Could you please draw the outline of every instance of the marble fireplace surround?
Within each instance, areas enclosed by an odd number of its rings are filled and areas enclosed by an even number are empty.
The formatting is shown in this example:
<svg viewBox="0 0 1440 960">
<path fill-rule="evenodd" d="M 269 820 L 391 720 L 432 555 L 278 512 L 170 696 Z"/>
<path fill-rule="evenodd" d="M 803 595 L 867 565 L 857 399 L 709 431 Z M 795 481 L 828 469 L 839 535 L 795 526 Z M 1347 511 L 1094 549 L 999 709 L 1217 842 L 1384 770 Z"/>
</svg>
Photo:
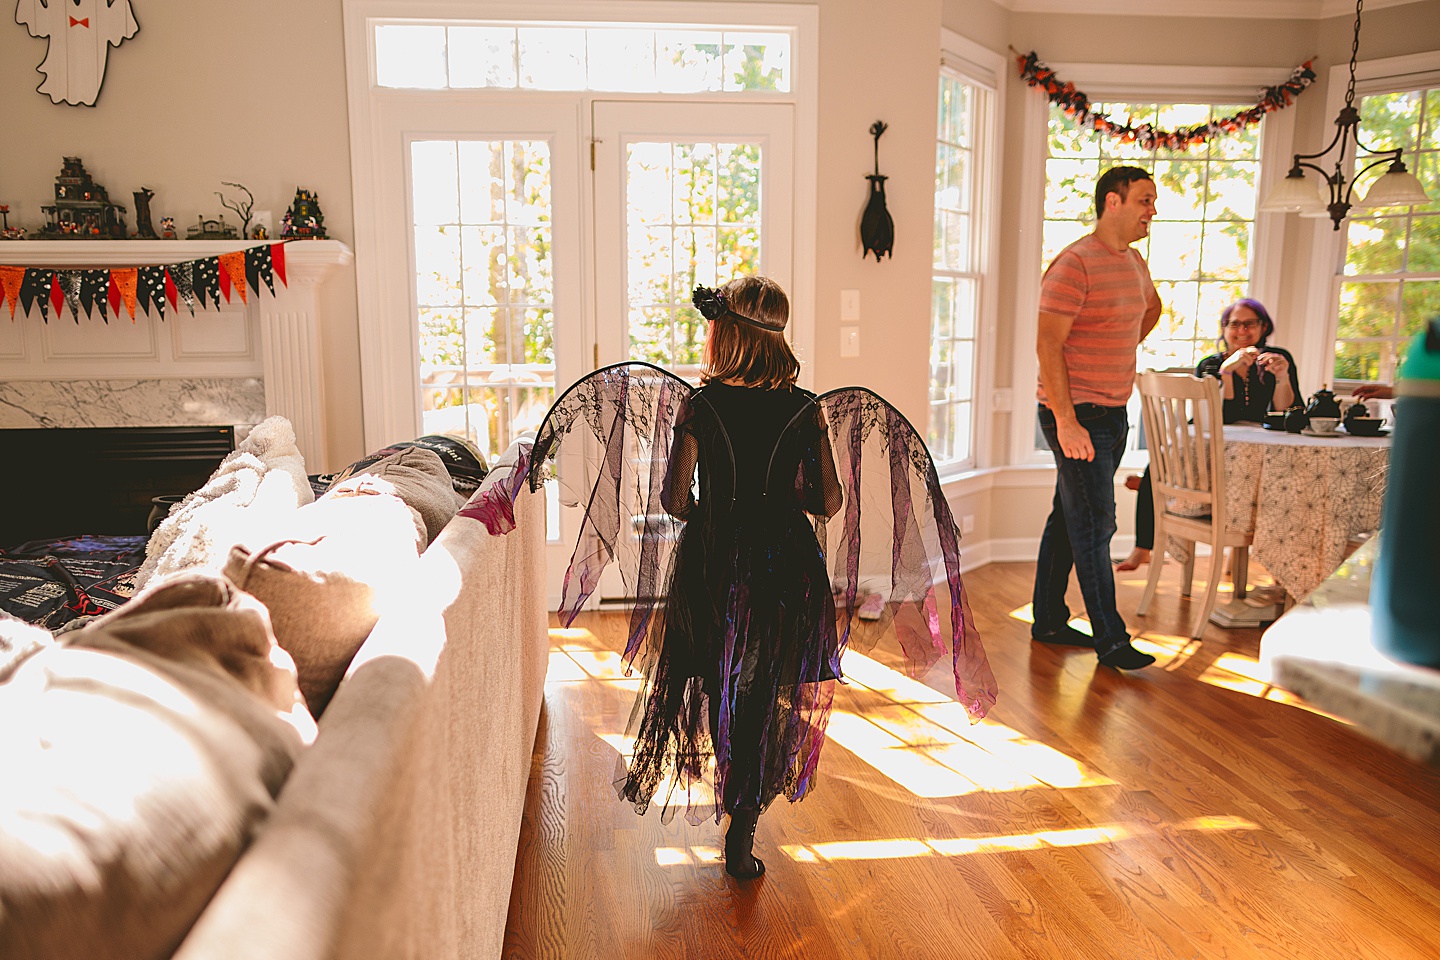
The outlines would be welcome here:
<svg viewBox="0 0 1440 960">
<path fill-rule="evenodd" d="M 320 343 L 320 284 L 354 257 L 349 247 L 337 240 L 287 242 L 285 250 L 287 286 L 275 281 L 275 293 L 250 291 L 248 306 L 232 294 L 231 303 L 190 314 L 183 306 L 161 320 L 139 311 L 133 324 L 125 313 L 105 323 L 98 316 L 72 321 L 68 310 L 44 322 L 36 308 L 0 325 L 0 427 L 27 428 L 235 425 L 239 436 L 266 416 L 283 414 L 295 427 L 298 445 L 308 464 L 323 462 L 327 450 Z M 254 244 L 239 240 L 189 241 L 0 241 L 0 264 L 65 269 L 134 266 L 182 261 L 238 250 Z"/>
</svg>

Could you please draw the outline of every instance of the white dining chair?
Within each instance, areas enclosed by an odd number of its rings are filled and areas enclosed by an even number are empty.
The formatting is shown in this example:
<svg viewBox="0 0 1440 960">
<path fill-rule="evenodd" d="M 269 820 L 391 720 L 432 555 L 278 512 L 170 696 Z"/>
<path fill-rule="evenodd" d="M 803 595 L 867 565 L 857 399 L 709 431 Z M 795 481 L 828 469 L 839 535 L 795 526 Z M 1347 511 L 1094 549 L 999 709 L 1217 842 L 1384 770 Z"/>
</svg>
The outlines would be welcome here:
<svg viewBox="0 0 1440 960">
<path fill-rule="evenodd" d="M 1211 545 L 1210 569 L 1204 595 L 1195 612 L 1189 636 L 1199 638 L 1216 602 L 1225 549 L 1231 548 L 1237 589 L 1242 589 L 1248 570 L 1248 548 L 1254 536 L 1226 524 L 1221 382 L 1214 378 L 1146 370 L 1139 378 L 1141 409 L 1149 452 L 1155 517 L 1155 541 L 1148 579 L 1136 613 L 1144 617 L 1154 596 L 1172 537 L 1191 544 L 1191 556 L 1182 569 L 1182 596 L 1192 595 L 1194 545 L 1201 542 Z M 1194 516 L 1176 512 L 1173 500 L 1199 507 Z"/>
</svg>

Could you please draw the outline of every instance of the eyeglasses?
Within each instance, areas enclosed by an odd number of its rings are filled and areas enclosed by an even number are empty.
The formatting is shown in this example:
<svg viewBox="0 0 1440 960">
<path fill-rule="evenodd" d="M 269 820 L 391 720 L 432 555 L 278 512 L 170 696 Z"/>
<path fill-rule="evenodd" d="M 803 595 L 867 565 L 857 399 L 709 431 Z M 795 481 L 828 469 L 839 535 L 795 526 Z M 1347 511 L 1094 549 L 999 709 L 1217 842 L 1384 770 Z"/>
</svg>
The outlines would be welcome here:
<svg viewBox="0 0 1440 960">
<path fill-rule="evenodd" d="M 1232 320 L 1225 323 L 1224 327 L 1228 329 L 1239 330 L 1253 330 L 1258 328 L 1262 325 L 1261 321 L 1255 320 Z"/>
</svg>

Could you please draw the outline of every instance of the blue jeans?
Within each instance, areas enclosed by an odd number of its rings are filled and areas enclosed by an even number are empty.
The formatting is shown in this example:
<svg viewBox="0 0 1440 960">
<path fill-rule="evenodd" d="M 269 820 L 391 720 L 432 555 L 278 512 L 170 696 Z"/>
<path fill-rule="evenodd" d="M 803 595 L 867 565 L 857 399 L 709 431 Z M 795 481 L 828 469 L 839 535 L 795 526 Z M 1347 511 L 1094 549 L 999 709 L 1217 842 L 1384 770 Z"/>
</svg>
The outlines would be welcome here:
<svg viewBox="0 0 1440 960">
<path fill-rule="evenodd" d="M 1040 404 L 1038 412 L 1041 428 L 1057 464 L 1056 491 L 1040 543 L 1033 597 L 1034 634 L 1042 635 L 1056 632 L 1066 625 L 1071 615 L 1065 599 L 1071 568 L 1075 570 L 1098 650 L 1102 654 L 1129 640 L 1127 628 L 1117 609 L 1109 543 L 1117 528 L 1114 480 L 1125 446 L 1129 427 L 1125 407 L 1104 407 L 1089 402 L 1074 405 L 1081 426 L 1088 430 L 1095 455 L 1092 462 L 1065 457 L 1058 440 L 1054 415 L 1048 407 Z"/>
</svg>

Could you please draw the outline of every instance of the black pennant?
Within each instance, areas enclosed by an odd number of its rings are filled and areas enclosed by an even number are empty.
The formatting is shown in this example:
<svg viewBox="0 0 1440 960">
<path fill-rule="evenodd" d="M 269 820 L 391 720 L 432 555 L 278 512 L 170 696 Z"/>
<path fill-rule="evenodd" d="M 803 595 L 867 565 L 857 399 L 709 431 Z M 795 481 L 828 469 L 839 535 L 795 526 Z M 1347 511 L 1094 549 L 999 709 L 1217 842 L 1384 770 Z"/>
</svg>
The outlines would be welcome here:
<svg viewBox="0 0 1440 960">
<path fill-rule="evenodd" d="M 195 263 L 191 261 L 171 265 L 168 269 L 172 281 L 175 285 L 179 301 L 185 305 L 193 317 L 195 310 L 195 303 L 196 297 L 193 282 Z"/>
<path fill-rule="evenodd" d="M 138 269 L 137 298 L 140 305 L 147 313 L 151 312 L 147 303 L 154 306 L 155 310 L 162 321 L 165 317 L 166 300 L 165 295 L 165 266 L 145 266 Z"/>
<path fill-rule="evenodd" d="M 43 321 L 48 322 L 49 297 L 52 275 L 52 271 L 40 269 L 26 269 L 20 291 L 20 302 L 25 312 L 29 313 L 32 302 L 38 302 Z"/>
<path fill-rule="evenodd" d="M 245 263 L 247 280 L 250 289 L 258 293 L 261 281 L 263 281 L 274 296 L 273 265 L 269 244 L 256 247 L 249 248 L 245 252 Z"/>
<path fill-rule="evenodd" d="M 57 278 L 64 297 L 65 303 L 72 315 L 72 319 L 78 325 L 79 319 L 82 279 L 83 271 L 75 270 L 57 271 Z"/>
<path fill-rule="evenodd" d="M 88 317 L 93 317 L 93 308 L 97 305 L 103 319 L 108 323 L 107 308 L 107 298 L 109 278 L 109 270 L 86 270 L 81 272 L 79 300 Z"/>
<path fill-rule="evenodd" d="M 202 308 L 207 307 L 207 298 L 219 308 L 220 302 L 219 277 L 219 262 L 216 256 L 195 261 L 192 280 L 194 292 Z"/>
</svg>

